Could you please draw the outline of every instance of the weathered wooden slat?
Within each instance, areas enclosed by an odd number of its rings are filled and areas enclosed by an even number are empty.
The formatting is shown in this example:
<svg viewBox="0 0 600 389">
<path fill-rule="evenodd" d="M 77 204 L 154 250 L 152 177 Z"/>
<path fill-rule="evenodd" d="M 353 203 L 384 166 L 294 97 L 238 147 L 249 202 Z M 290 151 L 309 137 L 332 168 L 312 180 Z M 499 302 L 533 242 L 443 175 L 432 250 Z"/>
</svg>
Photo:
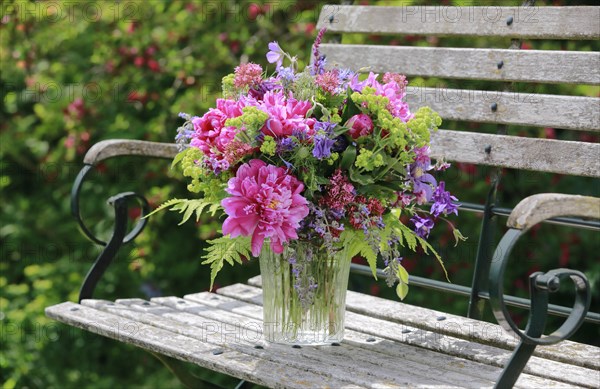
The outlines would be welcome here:
<svg viewBox="0 0 600 389">
<path fill-rule="evenodd" d="M 346 311 L 346 330 L 344 342 L 350 341 L 360 345 L 371 347 L 375 343 L 386 343 L 384 342 L 366 342 L 366 339 L 374 340 L 373 336 L 386 338 L 395 341 L 394 346 L 401 354 L 403 358 L 408 358 L 411 350 L 410 346 L 415 346 L 419 349 L 426 349 L 440 352 L 435 354 L 435 358 L 440 358 L 439 353 L 447 354 L 450 359 L 448 363 L 452 365 L 452 358 L 456 357 L 461 358 L 459 366 L 465 363 L 464 358 L 487 367 L 476 366 L 477 372 L 472 371 L 468 374 L 481 374 L 482 378 L 497 377 L 499 373 L 492 367 L 501 368 L 511 355 L 509 351 L 486 345 L 480 345 L 474 348 L 472 343 L 465 340 L 443 335 L 409 326 L 389 322 Z M 226 287 L 218 290 L 223 294 L 218 298 L 206 293 L 199 293 L 186 296 L 186 299 L 199 302 L 214 307 L 222 307 L 233 312 L 258 319 L 262 319 L 262 310 L 260 306 L 262 302 L 261 294 L 252 294 L 257 291 L 253 289 L 248 290 L 242 289 L 244 285 L 237 287 Z M 571 374 L 566 375 L 561 371 L 563 366 L 559 363 L 535 357 L 530 360 L 525 372 L 558 380 L 574 385 L 593 387 L 597 381 L 595 372 L 588 369 L 577 367 L 569 367 Z M 542 384 L 528 378 L 524 378 L 518 383 L 517 387 Z M 255 305 L 249 306 L 230 296 L 239 296 L 239 290 L 246 290 L 243 298 Z M 435 360 L 435 366 L 445 366 L 444 362 Z M 417 351 L 417 354 L 422 356 L 422 352 Z"/>
<path fill-rule="evenodd" d="M 95 144 L 89 149 L 84 158 L 84 163 L 94 165 L 102 161 L 112 157 L 129 155 L 138 156 L 143 156 L 170 159 L 174 157 L 178 151 L 178 146 L 174 143 L 163 143 L 146 141 L 119 139 L 112 139 L 99 142 Z"/>
<path fill-rule="evenodd" d="M 593 84 L 600 84 L 600 52 L 578 52 L 556 51 L 452 48 L 357 45 L 322 44 L 320 50 L 327 58 L 328 67 L 348 68 L 357 71 L 361 68 L 367 68 L 375 73 L 393 72 L 414 76 L 503 81 L 518 81 L 552 83 Z M 500 60 L 503 65 L 498 67 Z"/>
<path fill-rule="evenodd" d="M 349 335 L 363 345 L 365 340 L 376 336 L 399 342 L 396 346 L 402 351 L 403 357 L 408 358 L 407 351 L 408 345 L 443 353 L 451 357 L 460 358 L 460 364 L 468 364 L 472 361 L 501 369 L 511 356 L 511 352 L 484 344 L 476 344 L 468 340 L 460 339 L 430 331 L 370 317 L 347 311 L 346 316 L 346 324 L 347 332 L 345 342 Z M 537 378 L 557 380 L 568 384 L 589 387 L 594 387 L 598 377 L 593 370 L 580 367 L 568 366 L 558 362 L 546 360 L 542 358 L 534 357 L 529 362 L 521 381 L 518 382 L 518 387 L 541 386 L 550 385 L 540 383 Z M 218 292 L 224 296 L 219 299 L 209 299 L 209 295 L 202 293 L 185 296 L 189 300 L 201 302 L 207 305 L 218 307 L 220 305 L 231 311 L 259 319 L 262 318 L 262 311 L 258 305 L 262 304 L 262 296 L 259 289 L 253 288 L 246 288 L 246 285 L 238 284 L 219 289 Z M 238 298 L 257 305 L 253 308 L 240 304 Z M 490 374 L 499 376 L 499 372 L 489 372 L 485 378 L 489 378 Z M 442 361 L 434 361 L 432 366 L 441 366 Z M 424 359 L 435 358 L 439 353 L 432 356 L 427 355 Z M 565 375 L 565 368 L 569 368 L 569 373 Z"/>
<path fill-rule="evenodd" d="M 430 366 L 429 370 L 434 369 L 439 375 L 452 376 L 447 371 L 457 372 L 461 375 L 464 386 L 478 386 L 477 381 L 481 379 L 496 381 L 504 362 L 510 357 L 510 353 L 505 351 L 490 347 L 485 347 L 499 354 L 497 364 L 490 364 L 486 359 L 480 357 L 486 350 L 474 350 L 472 360 L 465 360 L 464 356 L 456 353 L 448 355 L 449 347 L 439 347 L 440 343 L 446 345 L 457 341 L 461 343 L 464 349 L 467 341 L 449 338 L 413 328 L 363 316 L 347 311 L 345 336 L 342 345 L 348 344 L 369 350 L 374 350 L 396 357 L 391 362 L 396 365 L 400 361 L 403 367 L 402 371 L 410 371 L 410 375 L 414 371 L 409 361 L 417 362 L 417 370 L 421 370 L 418 365 Z M 233 313 L 254 318 L 260 323 L 262 319 L 262 309 L 260 305 L 249 305 L 239 300 L 223 295 L 216 299 L 212 294 L 206 292 L 186 296 L 186 299 L 199 302 L 212 307 L 225 309 Z M 515 387 L 530 387 L 551 386 L 557 384 L 547 382 L 543 379 L 525 374 Z M 551 368 L 557 369 L 558 363 L 540 360 L 544 366 L 536 367 L 538 371 L 543 372 Z M 565 381 L 573 385 L 589 386 L 592 380 L 575 378 L 575 381 Z M 579 368 L 578 374 L 587 374 L 586 369 Z M 260 297 L 254 301 L 262 303 Z M 227 292 L 236 293 L 229 288 Z M 423 350 L 432 350 L 437 352 L 427 352 Z M 386 357 L 378 356 L 386 361 Z M 353 353 L 363 353 L 358 350 Z"/>
<path fill-rule="evenodd" d="M 520 339 L 515 335 L 506 333 L 501 326 L 494 324 L 437 311 L 350 291 L 348 291 L 346 301 L 347 310 L 380 319 L 399 323 L 444 335 L 465 339 L 506 349 L 512 351 Z M 600 348 L 567 340 L 551 346 L 545 346 L 536 348 L 534 355 L 564 363 L 598 370 L 598 376 L 600 380 Z M 236 284 L 219 290 L 222 294 L 229 291 L 236 294 L 237 298 L 243 299 L 244 294 L 255 303 L 260 300 L 260 289 L 241 284 Z M 247 281 L 251 285 L 260 285 L 260 275 Z M 443 322 L 437 319 L 444 316 Z"/>
<path fill-rule="evenodd" d="M 334 380 L 324 375 L 308 374 L 296 369 L 238 352 L 234 350 L 216 347 L 199 340 L 135 320 L 74 303 L 67 302 L 46 308 L 47 316 L 76 327 L 127 343 L 181 360 L 194 363 L 204 367 L 236 377 L 263 385 L 279 388 L 287 387 L 308 388 L 330 385 L 334 387 L 357 386 Z"/>
<path fill-rule="evenodd" d="M 558 39 L 598 39 L 600 35 L 600 7 L 522 7 L 472 6 L 463 7 L 449 6 L 358 6 L 324 5 L 319 17 L 318 28 L 327 27 L 330 32 L 349 33 L 429 35 L 452 36 L 487 36 Z"/>
<path fill-rule="evenodd" d="M 125 299 L 117 300 L 116 304 L 100 300 L 84 300 L 83 304 L 107 312 L 164 329 L 199 340 L 223 349 L 230 349 L 250 356 L 259 360 L 263 359 L 279 365 L 279 369 L 288 368 L 302 372 L 302 377 L 312 373 L 316 379 L 323 377 L 323 384 L 338 385 L 349 387 L 353 384 L 347 376 L 336 371 L 327 371 L 317 368 L 315 361 L 320 357 L 325 364 L 325 352 L 313 349 L 299 351 L 290 347 L 266 344 L 262 338 L 262 324 L 251 319 L 241 316 L 226 320 L 221 317 L 226 311 L 219 310 L 189 301 L 182 304 L 183 299 L 175 297 L 163 297 L 151 302 L 140 299 Z M 363 387 L 369 384 L 368 377 L 363 377 Z"/>
<path fill-rule="evenodd" d="M 432 134 L 431 145 L 431 153 L 433 158 L 442 158 L 452 161 L 535 171 L 594 177 L 600 177 L 600 144 L 592 143 L 521 137 L 446 130 L 439 130 Z"/>
<path fill-rule="evenodd" d="M 372 349 L 367 348 L 362 350 L 347 344 L 336 346 L 302 347 L 302 351 L 297 351 L 289 346 L 266 343 L 262 343 L 269 357 L 285 365 L 296 365 L 298 360 L 303 360 L 304 364 L 299 367 L 309 371 L 324 371 L 333 376 L 348 379 L 348 371 L 353 370 L 352 382 L 371 387 L 383 385 L 400 386 L 444 385 L 463 386 L 469 368 L 457 369 L 446 369 L 445 365 L 437 364 L 436 353 L 428 353 L 429 358 L 426 362 L 422 350 L 417 361 L 406 358 L 402 361 L 403 369 L 398 371 L 396 361 L 391 361 Z M 229 311 L 234 303 L 249 304 L 237 301 L 228 302 L 222 307 L 212 305 L 208 306 L 188 299 L 183 305 L 178 298 L 169 297 L 152 299 L 151 301 L 162 305 L 162 310 L 166 306 L 176 310 L 199 315 L 193 320 L 178 314 L 169 313 L 170 318 L 191 325 L 201 325 L 208 320 L 221 328 L 229 328 L 230 332 L 237 332 L 251 338 L 262 337 L 262 312 L 256 319 Z M 472 376 L 467 382 L 469 387 L 492 387 L 493 380 Z M 434 366 L 438 367 L 440 374 L 432 378 L 429 370 Z M 206 300 L 214 302 L 212 294 L 204 293 Z M 134 309 L 152 309 L 136 304 Z M 245 340 L 235 339 L 236 344 Z M 479 368 L 473 363 L 470 368 Z"/>
<path fill-rule="evenodd" d="M 594 131 L 600 130 L 600 98 L 590 97 L 552 95 L 544 94 L 473 90 L 423 87 L 408 87 L 406 98 L 412 111 L 416 111 L 418 107 L 427 106 L 438 112 L 443 119 L 479 122 L 535 126 L 577 130 Z"/>
<path fill-rule="evenodd" d="M 600 219 L 600 198 L 585 196 L 550 193 L 543 193 L 530 196 L 520 201 L 511 213 L 507 221 L 507 227 L 523 230 L 527 230 L 543 220 L 560 216 L 571 216 L 586 217 L 596 219 Z"/>
</svg>

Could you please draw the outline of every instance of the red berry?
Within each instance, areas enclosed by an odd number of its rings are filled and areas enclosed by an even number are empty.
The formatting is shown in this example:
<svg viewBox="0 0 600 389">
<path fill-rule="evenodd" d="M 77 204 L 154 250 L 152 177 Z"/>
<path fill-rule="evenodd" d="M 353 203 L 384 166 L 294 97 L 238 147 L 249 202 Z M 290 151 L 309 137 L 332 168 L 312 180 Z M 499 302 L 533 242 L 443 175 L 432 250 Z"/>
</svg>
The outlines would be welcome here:
<svg viewBox="0 0 600 389">
<path fill-rule="evenodd" d="M 147 66 L 150 70 L 154 72 L 158 72 L 160 71 L 160 67 L 159 63 L 155 60 L 153 59 L 151 59 L 147 61 Z"/>
</svg>

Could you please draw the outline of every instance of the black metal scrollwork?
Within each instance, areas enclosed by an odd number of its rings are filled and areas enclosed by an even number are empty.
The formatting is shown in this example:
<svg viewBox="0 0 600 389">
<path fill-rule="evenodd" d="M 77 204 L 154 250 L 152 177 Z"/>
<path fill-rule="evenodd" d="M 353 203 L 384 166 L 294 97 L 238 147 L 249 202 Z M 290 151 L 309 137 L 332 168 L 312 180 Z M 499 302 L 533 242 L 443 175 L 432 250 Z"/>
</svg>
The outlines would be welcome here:
<svg viewBox="0 0 600 389">
<path fill-rule="evenodd" d="M 94 235 L 83 222 L 80 211 L 79 200 L 82 185 L 85 179 L 94 166 L 88 164 L 83 167 L 76 178 L 71 193 L 71 211 L 84 235 L 93 242 L 104 247 L 104 249 L 99 255 L 87 274 L 82 284 L 79 295 L 79 303 L 84 299 L 91 298 L 98 282 L 116 255 L 121 246 L 134 240 L 143 230 L 147 222 L 145 216 L 149 214 L 150 208 L 146 199 L 142 196 L 133 192 L 126 192 L 118 194 L 109 198 L 108 203 L 113 206 L 115 214 L 115 222 L 112 236 L 108 242 L 105 242 Z M 127 234 L 127 223 L 130 200 L 137 200 L 142 210 L 140 218 L 131 231 Z"/>
<path fill-rule="evenodd" d="M 524 331 L 520 330 L 511 317 L 504 300 L 503 288 L 504 272 L 507 265 L 509 256 L 516 242 L 526 232 L 518 229 L 509 229 L 500 242 L 494 255 L 494 260 L 491 265 L 489 282 L 490 288 L 490 301 L 493 312 L 499 324 L 506 330 L 519 336 L 521 342 L 514 352 L 496 384 L 496 388 L 503 388 L 512 387 L 531 356 L 538 345 L 550 345 L 555 344 L 572 336 L 582 324 L 590 306 L 591 300 L 590 285 L 584 274 L 578 271 L 567 269 L 555 269 L 545 273 L 537 272 L 530 275 L 529 282 L 529 287 L 531 299 L 531 309 L 528 322 Z M 575 299 L 573 308 L 568 317 L 558 330 L 549 335 L 543 335 L 548 314 L 548 306 L 549 294 L 559 290 L 561 281 L 569 278 L 575 284 Z"/>
</svg>

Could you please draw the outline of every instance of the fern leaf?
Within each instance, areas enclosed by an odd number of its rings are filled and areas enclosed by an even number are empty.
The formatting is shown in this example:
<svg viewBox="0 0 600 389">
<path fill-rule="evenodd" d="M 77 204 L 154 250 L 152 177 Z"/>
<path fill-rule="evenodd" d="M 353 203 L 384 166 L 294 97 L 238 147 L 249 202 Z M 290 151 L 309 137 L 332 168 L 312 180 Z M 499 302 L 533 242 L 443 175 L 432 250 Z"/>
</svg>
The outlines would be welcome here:
<svg viewBox="0 0 600 389">
<path fill-rule="evenodd" d="M 409 227 L 401 223 L 399 223 L 398 227 L 402 234 L 407 245 L 412 251 L 416 251 L 417 241 L 417 236 L 414 231 L 409 228 Z"/>
<path fill-rule="evenodd" d="M 193 200 L 188 200 L 184 203 L 182 203 L 178 206 L 178 210 L 183 213 L 182 220 L 179 224 L 180 225 L 184 224 L 195 212 L 196 214 L 196 221 L 198 221 L 205 207 L 212 204 L 202 199 L 197 199 Z"/>
<path fill-rule="evenodd" d="M 238 236 L 240 237 L 232 238 L 229 236 L 224 236 L 207 242 L 211 245 L 205 250 L 205 254 L 201 257 L 205 259 L 202 264 L 211 264 L 211 279 L 210 290 L 212 290 L 216 276 L 226 262 L 232 266 L 235 262 L 242 264 L 242 257 L 251 258 L 251 242 L 250 237 Z"/>
<path fill-rule="evenodd" d="M 196 221 L 199 221 L 202 214 L 206 207 L 210 206 L 210 211 L 213 216 L 221 207 L 219 203 L 215 203 L 202 199 L 171 199 L 162 204 L 147 216 L 147 217 L 167 208 L 172 211 L 177 211 L 183 214 L 182 220 L 179 225 L 185 224 L 195 212 L 196 217 Z"/>
<path fill-rule="evenodd" d="M 419 243 L 427 255 L 430 251 L 435 257 L 444 272 L 447 282 L 451 282 L 449 278 L 447 270 L 441 257 L 437 252 L 426 240 L 422 238 L 417 236 Z"/>
<path fill-rule="evenodd" d="M 367 240 L 362 231 L 350 230 L 344 230 L 340 238 L 344 242 L 344 246 L 348 248 L 348 255 L 352 257 L 359 255 L 363 256 L 367 261 L 375 279 L 377 279 L 377 252 L 369 245 Z"/>
<path fill-rule="evenodd" d="M 221 209 L 221 207 L 220 203 L 212 203 L 209 209 L 209 211 L 211 214 L 211 216 L 213 216 L 215 215 L 217 211 Z"/>
<path fill-rule="evenodd" d="M 189 201 L 185 199 L 170 199 L 162 204 L 149 214 L 144 217 L 147 218 L 156 213 L 170 207 L 174 207 L 183 202 Z"/>
</svg>

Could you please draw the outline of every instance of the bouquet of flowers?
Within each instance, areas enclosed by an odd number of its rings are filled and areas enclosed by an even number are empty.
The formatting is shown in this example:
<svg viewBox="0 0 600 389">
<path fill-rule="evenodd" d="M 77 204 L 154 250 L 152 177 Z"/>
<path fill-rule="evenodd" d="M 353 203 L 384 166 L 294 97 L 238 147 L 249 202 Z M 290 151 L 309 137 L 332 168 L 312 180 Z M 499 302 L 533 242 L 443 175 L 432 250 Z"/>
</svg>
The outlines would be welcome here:
<svg viewBox="0 0 600 389">
<path fill-rule="evenodd" d="M 358 255 L 366 259 L 375 276 L 378 257 L 384 261 L 388 284 L 393 285 L 398 281 L 397 293 L 403 300 L 408 290 L 408 274 L 402 264 L 402 247 L 415 251 L 420 246 L 424 251 L 433 253 L 443 266 L 439 256 L 426 240 L 437 220 L 457 211 L 457 199 L 445 190 L 444 182 L 438 182 L 429 171 L 447 169 L 449 165 L 439 160 L 434 166 L 430 159 L 430 135 L 441 123 L 440 117 L 426 106 L 412 113 L 404 99 L 407 83 L 404 75 L 387 73 L 380 79 L 372 72 L 365 78 L 347 69 L 329 68 L 318 49 L 325 30 L 320 30 L 313 47 L 313 61 L 302 72 L 298 68 L 298 60 L 287 53 L 275 42 L 269 43 L 266 59 L 277 67 L 269 77 L 259 64 L 247 63 L 235 67 L 235 72 L 222 79 L 223 98 L 217 99 L 216 106 L 201 116 L 179 115 L 186 121 L 178 130 L 176 140 L 182 150 L 173 161 L 190 180 L 188 190 L 199 195 L 193 199 L 172 199 L 158 209 L 170 208 L 183 213 L 184 221 L 195 214 L 198 219 L 203 212 L 224 213 L 221 238 L 211 240 L 203 261 L 211 266 L 211 287 L 217 273 L 226 262 L 233 264 L 251 256 L 257 257 L 265 248 L 275 255 L 295 248 L 301 242 L 310 242 L 314 248 L 330 254 L 345 250 L 348 260 Z M 288 256 L 295 276 L 302 271 L 302 261 L 312 261 L 310 254 Z M 319 285 L 309 279 L 295 284 L 298 295 L 306 297 Z M 463 237 L 452 225 L 457 241 Z"/>
</svg>

